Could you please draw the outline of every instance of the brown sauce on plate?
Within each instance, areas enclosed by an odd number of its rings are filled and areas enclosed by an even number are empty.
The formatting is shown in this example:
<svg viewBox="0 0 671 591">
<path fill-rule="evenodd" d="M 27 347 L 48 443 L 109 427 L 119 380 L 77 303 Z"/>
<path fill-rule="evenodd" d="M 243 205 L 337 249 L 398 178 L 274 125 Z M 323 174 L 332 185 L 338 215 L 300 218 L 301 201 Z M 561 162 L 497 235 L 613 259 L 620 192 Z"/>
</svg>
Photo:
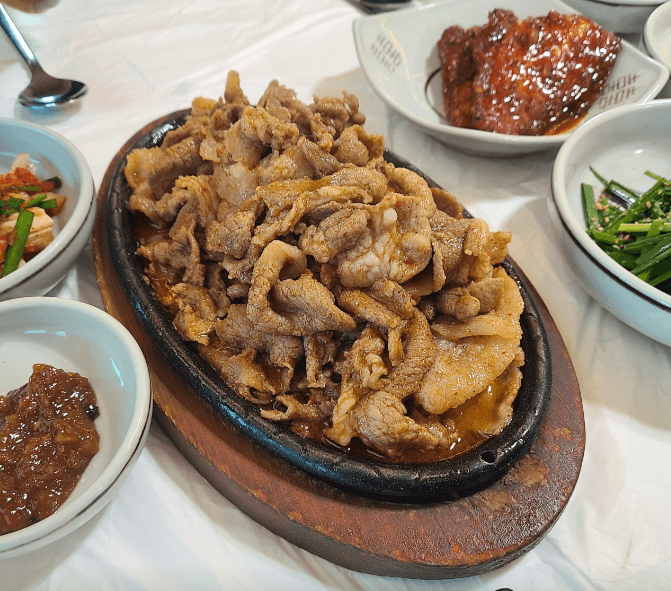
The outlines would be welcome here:
<svg viewBox="0 0 671 591">
<path fill-rule="evenodd" d="M 93 422 L 99 413 L 95 394 L 87 378 L 43 364 L 35 364 L 28 383 L 0 398 L 0 535 L 20 530 L 53 514 L 71 494 L 92 458 L 99 450 L 99 435 Z"/>
<path fill-rule="evenodd" d="M 373 450 L 365 445 L 357 438 L 353 438 L 350 444 L 346 447 L 339 446 L 325 436 L 325 430 L 329 425 L 319 420 L 315 420 L 296 418 L 288 423 L 288 427 L 298 435 L 355 457 L 387 463 L 397 463 L 414 464 L 431 463 L 455 458 L 470 451 L 486 441 L 488 436 L 481 434 L 488 426 L 500 420 L 501 409 L 507 394 L 504 384 L 494 381 L 486 389 L 459 406 L 444 412 L 443 422 L 450 427 L 452 444 L 448 447 L 437 447 L 431 450 L 407 447 L 400 456 L 390 458 Z M 212 338 L 208 346 L 199 345 L 198 350 L 205 360 L 217 368 L 221 360 L 238 352 L 224 347 L 217 338 Z M 305 403 L 318 407 L 321 401 L 317 399 L 313 400 L 308 390 L 301 393 Z M 153 267 L 152 285 L 157 278 L 157 293 L 161 292 L 163 277 L 154 275 L 157 270 Z M 271 363 L 266 365 L 267 379 L 280 381 L 280 375 L 273 375 Z M 269 410 L 283 406 L 275 402 L 265 404 L 258 402 L 259 408 Z M 404 402 L 410 407 L 415 406 L 410 398 Z"/>
</svg>

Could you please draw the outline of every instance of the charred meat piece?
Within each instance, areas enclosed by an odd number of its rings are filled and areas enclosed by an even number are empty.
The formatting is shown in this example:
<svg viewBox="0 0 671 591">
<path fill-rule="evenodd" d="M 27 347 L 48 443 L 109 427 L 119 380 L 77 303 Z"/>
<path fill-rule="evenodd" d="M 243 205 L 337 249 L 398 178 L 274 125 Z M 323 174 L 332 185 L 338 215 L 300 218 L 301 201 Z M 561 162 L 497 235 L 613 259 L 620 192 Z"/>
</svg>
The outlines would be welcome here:
<svg viewBox="0 0 671 591">
<path fill-rule="evenodd" d="M 581 15 L 550 12 L 545 16 L 518 20 L 510 10 L 497 9 L 491 12 L 486 25 L 465 30 L 458 26 L 447 28 L 438 42 L 446 118 L 451 125 L 514 135 L 541 135 L 561 132 L 570 124 L 584 115 L 600 94 L 612 69 L 621 46 L 617 37 Z"/>
</svg>

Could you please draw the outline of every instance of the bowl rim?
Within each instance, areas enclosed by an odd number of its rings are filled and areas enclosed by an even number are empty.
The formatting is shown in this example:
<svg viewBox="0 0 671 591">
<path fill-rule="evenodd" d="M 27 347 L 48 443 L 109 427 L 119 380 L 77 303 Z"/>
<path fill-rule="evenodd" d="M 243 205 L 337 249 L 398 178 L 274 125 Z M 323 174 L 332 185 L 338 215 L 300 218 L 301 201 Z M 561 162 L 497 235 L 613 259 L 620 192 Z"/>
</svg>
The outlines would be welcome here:
<svg viewBox="0 0 671 591">
<path fill-rule="evenodd" d="M 176 370 L 191 389 L 233 428 L 267 449 L 274 455 L 326 483 L 368 496 L 396 501 L 423 502 L 470 494 L 499 478 L 531 447 L 545 413 L 551 392 L 552 375 L 549 343 L 532 294 L 509 259 L 502 263 L 508 274 L 518 282 L 526 307 L 521 319 L 524 329 L 523 348 L 528 355 L 523 368 L 526 377 L 518 394 L 519 404 L 526 404 L 524 413 L 514 413 L 511 421 L 501 434 L 488 440 L 470 452 L 449 460 L 427 464 L 391 464 L 356 458 L 320 443 L 305 439 L 286 428 L 260 416 L 258 408 L 228 387 L 215 370 L 198 352 L 193 343 L 186 342 L 177 331 L 163 306 L 145 280 L 141 262 L 136 254 L 137 240 L 133 233 L 127 203 L 130 193 L 123 171 L 128 153 L 135 148 L 159 145 L 164 135 L 181 124 L 191 109 L 171 113 L 148 124 L 126 143 L 105 174 L 112 180 L 101 196 L 103 203 L 99 215 L 106 215 L 107 240 L 113 257 L 112 262 L 123 289 L 137 318 L 164 358 Z M 490 468 L 493 462 L 499 470 L 494 479 Z M 417 172 L 411 165 L 399 157 L 391 155 Z M 424 175 L 431 186 L 439 186 Z M 452 488 L 439 489 L 448 483 Z"/>
<path fill-rule="evenodd" d="M 569 205 L 571 199 L 566 193 L 564 180 L 569 158 L 575 146 L 604 126 L 612 126 L 614 121 L 630 118 L 632 113 L 661 110 L 671 117 L 671 99 L 658 99 L 652 102 L 622 106 L 600 114 L 588 121 L 567 140 L 557 153 L 551 173 L 551 197 L 555 205 L 561 223 L 571 240 L 583 254 L 620 286 L 644 299 L 650 304 L 660 309 L 671 311 L 671 296 L 645 282 L 617 263 L 602 250 L 585 232 L 586 224 L 574 216 Z"/>
<path fill-rule="evenodd" d="M 647 52 L 655 59 L 667 67 L 667 69 L 671 69 L 671 57 L 662 53 L 659 48 L 658 44 L 654 42 L 653 35 L 654 30 L 657 25 L 659 20 L 663 17 L 667 17 L 671 24 L 671 1 L 664 0 L 650 15 L 645 22 L 642 34 L 642 39 L 643 45 Z"/>
<path fill-rule="evenodd" d="M 436 122 L 425 119 L 403 103 L 396 100 L 389 92 L 386 86 L 381 85 L 367 65 L 361 38 L 361 27 L 370 22 L 378 22 L 388 31 L 391 23 L 401 21 L 405 15 L 423 12 L 449 12 L 450 6 L 459 5 L 467 6 L 471 4 L 463 0 L 443 0 L 443 1 L 408 7 L 388 13 L 358 16 L 352 23 L 353 34 L 358 60 L 366 78 L 375 91 L 389 107 L 428 132 L 442 136 L 448 136 L 452 140 L 460 140 L 486 143 L 488 153 L 497 148 L 512 150 L 511 154 L 521 150 L 532 153 L 559 148 L 568 137 L 585 124 L 585 120 L 579 121 L 576 126 L 562 133 L 542 136 L 505 134 L 452 126 L 444 122 Z M 658 95 L 668 79 L 669 73 L 662 68 L 650 90 L 641 98 L 641 102 L 648 102 Z M 656 69 L 661 65 L 627 40 L 618 35 L 623 47 L 645 61 L 652 62 Z M 562 9 L 565 13 L 581 14 L 577 9 L 560 0 L 549 0 L 556 10 Z M 499 5 L 495 0 L 476 0 L 484 4 L 491 4 L 493 9 Z M 533 0 L 519 0 L 528 4 L 533 6 Z"/>
<path fill-rule="evenodd" d="M 30 310 L 37 309 L 43 310 L 48 309 L 66 311 L 69 315 L 87 319 L 91 325 L 112 333 L 121 342 L 131 358 L 137 386 L 135 399 L 128 430 L 124 434 L 117 451 L 95 480 L 72 502 L 61 507 L 42 521 L 16 531 L 0 535 L 0 558 L 50 542 L 72 523 L 77 522 L 76 527 L 85 521 L 84 516 L 94 508 L 102 508 L 101 500 L 123 477 L 141 450 L 151 423 L 153 404 L 149 371 L 140 346 L 123 324 L 101 309 L 83 302 L 62 298 L 39 296 L 32 296 L 0 301 L 0 314 L 23 314 L 25 318 L 30 318 Z"/>
<path fill-rule="evenodd" d="M 0 278 L 0 296 L 22 285 L 38 274 L 47 266 L 55 263 L 69 244 L 73 242 L 80 233 L 87 231 L 86 221 L 96 206 L 96 196 L 95 185 L 89 165 L 80 150 L 68 139 L 51 129 L 41 124 L 8 118 L 0 118 L 0 130 L 9 128 L 18 132 L 26 128 L 50 137 L 55 142 L 61 145 L 65 151 L 69 152 L 76 163 L 79 180 L 79 194 L 75 196 L 77 200 L 71 216 L 55 236 L 54 240 L 43 250 L 25 264 L 12 273 L 5 277 Z M 32 152 L 40 152 L 39 147 Z"/>
<path fill-rule="evenodd" d="M 580 2 L 586 4 L 597 4 L 627 8 L 648 8 L 657 7 L 668 0 L 629 0 L 625 2 L 614 0 L 577 0 Z"/>
</svg>

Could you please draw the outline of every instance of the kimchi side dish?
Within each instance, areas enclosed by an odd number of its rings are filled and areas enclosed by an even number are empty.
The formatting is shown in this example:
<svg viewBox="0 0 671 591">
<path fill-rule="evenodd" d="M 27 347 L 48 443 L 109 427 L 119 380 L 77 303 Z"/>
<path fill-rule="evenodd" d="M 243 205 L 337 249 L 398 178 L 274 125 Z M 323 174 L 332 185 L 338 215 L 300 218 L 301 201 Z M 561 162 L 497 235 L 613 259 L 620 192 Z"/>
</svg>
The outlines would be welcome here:
<svg viewBox="0 0 671 591">
<path fill-rule="evenodd" d="M 43 250 L 54 238 L 54 216 L 58 214 L 65 202 L 65 197 L 53 192 L 62 186 L 58 177 L 42 180 L 35 173 L 36 166 L 25 152 L 16 157 L 8 173 L 0 175 L 0 273 L 3 277 L 14 271 L 28 260 Z"/>
<path fill-rule="evenodd" d="M 224 97 L 217 100 L 196 97 L 184 124 L 166 134 L 160 146 L 133 150 L 128 157 L 125 174 L 132 191 L 129 206 L 133 212 L 146 274 L 184 339 L 193 342 L 230 388 L 257 406 L 264 419 L 285 423 L 294 432 L 352 454 L 403 463 L 431 462 L 461 454 L 501 431 L 511 419 L 513 402 L 522 382 L 521 317 L 524 306 L 517 284 L 501 266 L 511 234 L 491 231 L 485 221 L 464 216 L 462 207 L 450 193 L 428 185 L 423 176 L 385 160 L 383 137 L 365 131 L 357 97 L 344 91 L 343 98 L 314 98 L 310 105 L 299 101 L 295 92 L 273 81 L 254 107 L 244 95 L 237 72 L 229 72 Z"/>
</svg>

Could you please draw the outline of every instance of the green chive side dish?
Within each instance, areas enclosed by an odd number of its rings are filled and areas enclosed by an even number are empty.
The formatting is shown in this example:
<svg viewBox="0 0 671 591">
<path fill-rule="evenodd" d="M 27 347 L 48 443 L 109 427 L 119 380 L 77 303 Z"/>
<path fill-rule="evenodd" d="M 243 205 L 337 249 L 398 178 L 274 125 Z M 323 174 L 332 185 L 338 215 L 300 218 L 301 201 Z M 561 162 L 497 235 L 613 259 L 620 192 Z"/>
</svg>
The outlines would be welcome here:
<svg viewBox="0 0 671 591">
<path fill-rule="evenodd" d="M 644 172 L 655 182 L 641 195 L 613 180 L 606 180 L 591 167 L 591 171 L 604 187 L 597 196 L 592 185 L 585 183 L 581 185 L 583 207 L 587 233 L 603 251 L 619 264 L 647 283 L 671 294 L 671 181 L 649 171 Z"/>
</svg>

